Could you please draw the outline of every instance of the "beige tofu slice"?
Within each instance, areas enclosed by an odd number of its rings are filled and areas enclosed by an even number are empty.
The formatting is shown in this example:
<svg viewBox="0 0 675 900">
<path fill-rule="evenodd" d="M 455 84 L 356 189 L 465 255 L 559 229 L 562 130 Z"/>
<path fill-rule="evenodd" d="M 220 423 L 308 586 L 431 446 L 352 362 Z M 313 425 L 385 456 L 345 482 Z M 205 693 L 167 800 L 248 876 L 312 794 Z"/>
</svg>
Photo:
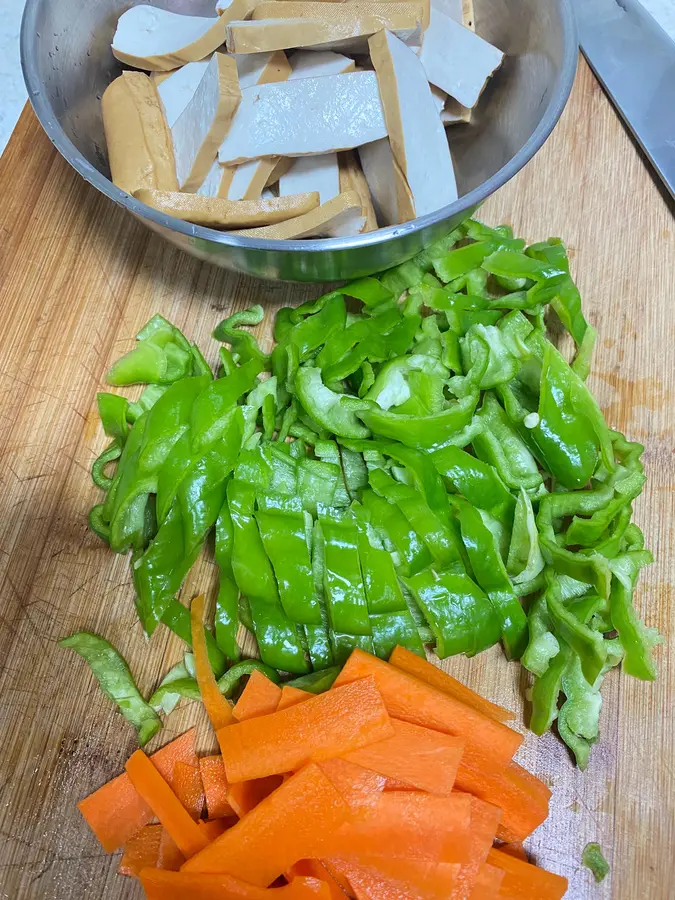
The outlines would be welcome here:
<svg viewBox="0 0 675 900">
<path fill-rule="evenodd" d="M 268 239 L 295 239 L 315 237 L 338 237 L 359 234 L 365 225 L 365 218 L 362 212 L 360 199 L 356 193 L 350 191 L 341 194 L 311 212 L 286 221 L 277 225 L 243 230 L 235 233 L 245 236 Z"/>
<path fill-rule="evenodd" d="M 394 158 L 389 137 L 358 147 L 359 159 L 370 191 L 378 224 L 383 227 L 399 223 L 399 193 L 404 205 L 409 195 L 405 177 Z"/>
<path fill-rule="evenodd" d="M 235 56 L 240 86 L 241 90 L 260 84 L 281 82 L 287 80 L 292 74 L 291 66 L 283 50 L 265 53 L 239 55 Z"/>
<path fill-rule="evenodd" d="M 165 120 L 156 86 L 148 76 L 140 72 L 125 72 L 108 86 L 102 97 L 102 114 L 109 161 L 113 183 L 121 189 L 131 194 L 141 188 L 165 190 L 176 190 L 178 186 L 171 137 Z"/>
<path fill-rule="evenodd" d="M 458 197 L 455 175 L 446 136 L 435 105 L 424 69 L 414 51 L 389 32 L 375 34 L 369 41 L 371 59 L 378 77 L 391 148 L 395 160 L 405 178 L 406 186 L 397 174 L 398 221 L 404 222 L 434 211 L 455 201 Z"/>
<path fill-rule="evenodd" d="M 472 31 L 438 10 L 432 4 L 430 24 L 426 32 L 419 58 L 430 82 L 443 90 L 463 106 L 474 108 L 488 80 L 502 62 L 504 54 Z"/>
<path fill-rule="evenodd" d="M 299 157 L 292 160 L 289 169 L 279 180 L 279 196 L 286 196 L 309 191 L 315 191 L 319 193 L 320 201 L 322 205 L 340 193 L 340 174 L 337 152 L 315 156 Z"/>
<path fill-rule="evenodd" d="M 208 197 L 216 197 L 227 198 L 227 191 L 233 175 L 233 170 L 227 167 L 220 165 L 216 158 L 209 170 L 206 177 L 199 188 L 196 192 L 199 196 Z"/>
<path fill-rule="evenodd" d="M 328 153 L 353 148 L 384 137 L 387 132 L 376 74 L 370 71 L 358 71 L 315 78 L 303 78 L 275 84 L 261 85 L 243 91 L 242 101 L 219 151 L 220 162 L 227 165 L 268 156 L 301 156 Z"/>
<path fill-rule="evenodd" d="M 217 17 L 209 18 L 176 14 L 155 6 L 137 5 L 130 8 L 119 18 L 112 45 L 113 55 L 122 62 L 135 68 L 153 70 L 172 70 L 187 62 L 202 60 L 224 43 L 228 17 Z M 234 0 L 240 5 L 244 0 Z"/>
<path fill-rule="evenodd" d="M 279 161 L 276 157 L 257 160 L 251 160 L 232 168 L 233 174 L 227 189 L 227 199 L 234 200 L 253 200 L 259 198 Z M 294 193 L 304 193 L 307 191 L 297 191 Z"/>
<path fill-rule="evenodd" d="M 326 75 L 334 75 L 354 71 L 356 67 L 355 61 L 346 56 L 330 51 L 308 50 L 301 50 L 293 53 L 289 60 L 292 72 L 289 76 L 289 80 L 300 78 L 319 77 Z M 333 2 L 333 0 L 324 0 L 324 2 Z M 338 3 L 344 0 L 337 0 Z"/>
<path fill-rule="evenodd" d="M 381 21 L 383 28 L 389 28 L 393 18 L 399 14 L 407 16 L 414 13 L 417 23 L 423 22 L 425 11 L 425 3 L 414 0 L 349 0 L 343 3 L 327 2 L 323 0 L 263 0 L 256 7 L 252 14 L 252 21 L 287 18 L 324 19 L 330 21 L 350 22 L 356 26 L 361 19 L 372 16 Z"/>
<path fill-rule="evenodd" d="M 291 165 L 293 160 L 287 157 L 273 157 L 272 159 L 276 161 L 268 177 L 265 187 L 269 187 L 277 184 L 281 177 L 287 172 Z"/>
<path fill-rule="evenodd" d="M 378 224 L 369 187 L 355 151 L 349 150 L 338 154 L 339 174 L 339 187 L 341 192 L 354 191 L 360 197 L 362 212 L 366 220 L 363 232 L 378 230 Z"/>
<path fill-rule="evenodd" d="M 195 224 L 213 228 L 236 229 L 248 226 L 271 226 L 309 213 L 319 207 L 319 199 L 317 194 L 306 194 L 289 197 L 250 201 L 246 200 L 234 201 L 179 192 L 166 192 L 144 189 L 135 192 L 136 199 L 163 213 Z"/>
<path fill-rule="evenodd" d="M 414 4 L 396 4 L 409 8 L 388 14 L 384 11 L 392 4 L 382 3 L 374 5 L 384 10 L 359 17 L 353 16 L 345 7 L 351 6 L 354 0 L 342 3 L 321 3 L 321 6 L 342 12 L 342 16 L 333 18 L 283 18 L 232 22 L 227 28 L 226 45 L 230 53 L 254 53 L 280 49 L 317 47 L 359 53 L 366 52 L 368 37 L 384 28 L 388 28 L 403 40 L 408 40 L 421 31 Z M 293 0 L 283 0 L 278 6 L 286 7 Z"/>
<path fill-rule="evenodd" d="M 431 92 L 442 123 L 446 127 L 450 125 L 471 122 L 472 110 L 464 107 L 435 85 L 431 85 Z"/>
<path fill-rule="evenodd" d="M 171 72 L 165 73 L 165 77 L 161 80 L 154 78 L 169 128 L 173 127 L 194 95 L 205 73 L 210 61 L 210 57 L 205 60 L 189 63 Z"/>
<path fill-rule="evenodd" d="M 255 7 L 260 0 L 218 0 L 216 7 L 216 12 L 220 17 L 224 17 L 227 22 L 237 20 L 244 20 L 248 18 Z"/>
<path fill-rule="evenodd" d="M 196 191 L 204 180 L 216 156 L 241 99 L 235 60 L 225 54 L 215 53 L 211 59 L 196 91 L 171 130 L 179 189 L 187 192 Z"/>
</svg>

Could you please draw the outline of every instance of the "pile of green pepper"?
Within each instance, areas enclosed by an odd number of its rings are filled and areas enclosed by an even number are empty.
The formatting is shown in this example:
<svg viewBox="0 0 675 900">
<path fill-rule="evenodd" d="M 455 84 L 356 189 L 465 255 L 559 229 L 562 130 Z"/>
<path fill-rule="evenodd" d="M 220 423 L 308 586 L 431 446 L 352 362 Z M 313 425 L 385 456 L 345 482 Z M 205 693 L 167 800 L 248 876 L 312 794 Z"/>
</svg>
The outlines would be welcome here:
<svg viewBox="0 0 675 900">
<path fill-rule="evenodd" d="M 250 330 L 263 319 L 259 306 L 221 322 L 213 336 L 223 344 L 216 378 L 195 346 L 159 315 L 141 330 L 135 348 L 115 364 L 107 376 L 111 385 L 148 384 L 136 403 L 110 393 L 98 395 L 102 424 L 113 441 L 94 464 L 93 477 L 107 495 L 90 513 L 90 527 L 118 553 L 131 552 L 138 615 L 148 636 L 161 621 L 190 643 L 189 613 L 175 596 L 211 531 L 220 575 L 214 632 L 207 635 L 215 674 L 239 659 L 238 632 L 241 624 L 255 633 L 264 664 L 297 675 L 338 667 L 356 646 L 386 658 L 397 643 L 421 654 L 428 643 L 442 656 L 477 653 L 499 642 L 534 675 L 531 728 L 541 734 L 557 719 L 559 732 L 583 768 L 598 734 L 601 681 L 618 662 L 636 678 L 654 679 L 653 646 L 659 637 L 641 623 L 631 603 L 639 570 L 652 560 L 638 527 L 631 522 L 632 504 L 643 488 L 642 448 L 610 429 L 585 383 L 596 334 L 584 318 L 564 246 L 558 239 L 526 247 L 508 227 L 490 228 L 470 219 L 449 236 L 406 263 L 375 278 L 365 278 L 276 316 L 273 353 L 264 354 Z M 547 337 L 545 315 L 550 308 L 571 335 L 577 348 L 571 365 Z"/>
</svg>

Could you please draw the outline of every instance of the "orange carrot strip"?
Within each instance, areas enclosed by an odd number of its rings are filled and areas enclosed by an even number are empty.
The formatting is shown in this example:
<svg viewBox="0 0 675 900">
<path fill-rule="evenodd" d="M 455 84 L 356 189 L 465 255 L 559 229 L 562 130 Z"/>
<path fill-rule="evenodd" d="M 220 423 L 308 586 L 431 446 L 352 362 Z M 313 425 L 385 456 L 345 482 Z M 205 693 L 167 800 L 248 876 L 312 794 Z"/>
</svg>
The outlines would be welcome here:
<svg viewBox="0 0 675 900">
<path fill-rule="evenodd" d="M 146 900 L 215 900 L 330 900 L 330 894 L 325 883 L 313 878 L 294 878 L 291 883 L 282 887 L 268 889 L 249 884 L 226 874 L 200 874 L 181 872 L 172 873 L 153 869 L 144 869 L 139 876 L 145 892 Z"/>
<path fill-rule="evenodd" d="M 529 862 L 529 858 L 522 842 L 518 841 L 508 843 L 504 843 L 497 847 L 500 851 L 524 862 Z"/>
<path fill-rule="evenodd" d="M 323 772 L 340 792 L 349 805 L 359 807 L 365 802 L 370 802 L 375 794 L 382 792 L 386 779 L 382 776 L 375 772 L 339 757 L 318 762 Z"/>
<path fill-rule="evenodd" d="M 450 896 L 451 900 L 469 900 L 472 891 L 477 881 L 480 868 L 486 861 L 492 846 L 501 815 L 501 810 L 490 804 L 471 796 L 470 801 L 470 861 L 462 866 L 455 886 Z"/>
<path fill-rule="evenodd" d="M 527 838 L 548 816 L 551 791 L 544 783 L 515 762 L 511 762 L 503 772 L 491 772 L 484 769 L 477 770 L 463 761 L 460 765 L 457 776 L 456 787 L 502 809 L 502 818 L 497 834 L 498 839 L 506 842 L 521 841 Z"/>
<path fill-rule="evenodd" d="M 174 872 L 178 871 L 185 861 L 185 857 L 180 850 L 171 836 L 164 827 L 162 830 L 159 858 L 157 868 Z"/>
<path fill-rule="evenodd" d="M 328 888 L 330 900 L 345 900 L 346 896 L 345 892 L 339 884 L 332 876 L 326 867 L 321 861 L 313 859 L 301 860 L 294 864 L 286 875 L 287 880 L 292 881 L 292 879 L 302 877 L 315 879 L 324 882 Z"/>
<path fill-rule="evenodd" d="M 208 656 L 203 620 L 204 616 L 204 596 L 200 595 L 192 601 L 190 614 L 191 618 L 191 628 L 196 676 L 201 696 L 208 716 L 215 731 L 233 722 L 232 706 L 219 690 Z"/>
<path fill-rule="evenodd" d="M 197 824 L 205 836 L 209 843 L 217 838 L 236 822 L 236 817 L 230 817 L 229 819 L 221 818 L 210 820 L 202 820 Z"/>
<path fill-rule="evenodd" d="M 468 795 L 454 794 L 450 797 L 440 797 L 420 792 L 376 793 L 370 802 L 354 809 L 352 818 L 331 836 L 326 838 L 322 857 L 343 859 L 360 864 L 371 864 L 374 858 L 425 859 L 440 862 L 467 862 L 470 854 L 470 831 L 471 799 Z"/>
<path fill-rule="evenodd" d="M 567 879 L 517 859 L 496 849 L 491 849 L 488 855 L 488 863 L 500 869 L 505 873 L 498 897 L 502 900 L 561 900 L 567 891 L 568 883 Z"/>
<path fill-rule="evenodd" d="M 391 735 L 393 730 L 386 708 L 372 678 L 365 678 L 352 684 L 315 696 L 301 704 L 264 716 L 247 720 L 221 729 L 217 732 L 228 782 L 233 783 L 296 770 L 306 763 L 342 754 Z"/>
<path fill-rule="evenodd" d="M 137 877 L 142 869 L 150 867 L 156 868 L 159 860 L 161 836 L 163 829 L 161 824 L 151 824 L 144 827 L 126 843 L 118 871 L 121 875 Z"/>
<path fill-rule="evenodd" d="M 348 753 L 344 758 L 359 765 L 427 792 L 448 797 L 452 791 L 464 747 L 464 740 L 443 733 L 393 719 L 394 734 L 389 738 Z"/>
<path fill-rule="evenodd" d="M 288 780 L 230 829 L 206 848 L 185 863 L 183 872 L 224 872 L 261 887 L 268 886 L 300 859 L 317 857 L 321 842 L 331 836 L 350 816 L 349 808 L 340 794 L 318 766 L 310 764 Z"/>
<path fill-rule="evenodd" d="M 227 799 L 228 785 L 222 760 L 220 755 L 202 757 L 199 761 L 200 770 L 203 784 L 208 815 L 210 820 L 233 815 L 234 811 Z"/>
<path fill-rule="evenodd" d="M 346 684 L 369 676 L 373 676 L 390 715 L 394 718 L 464 738 L 466 744 L 464 760 L 480 771 L 498 771 L 506 767 L 523 740 L 522 736 L 500 723 L 488 718 L 462 703 L 412 676 L 357 648 L 352 653 L 328 694 Z"/>
<path fill-rule="evenodd" d="M 293 706 L 310 699 L 314 696 L 312 693 L 288 685 L 284 685 L 281 690 L 281 696 L 276 710 L 281 710 Z"/>
<path fill-rule="evenodd" d="M 235 814 L 241 819 L 280 786 L 283 781 L 282 775 L 274 775 L 264 778 L 251 780 L 228 785 L 227 794 L 227 800 Z"/>
<path fill-rule="evenodd" d="M 183 854 L 189 858 L 207 846 L 206 838 L 181 804 L 176 795 L 143 751 L 138 749 L 127 762 L 125 768 L 135 788 L 151 808 Z"/>
<path fill-rule="evenodd" d="M 500 722 L 507 722 L 516 719 L 516 714 L 487 700 L 438 667 L 409 650 L 400 646 L 395 647 L 389 659 L 389 663 L 461 702 L 488 717 Z"/>
<path fill-rule="evenodd" d="M 479 869 L 474 884 L 472 892 L 469 896 L 470 900 L 495 900 L 500 894 L 500 888 L 504 878 L 504 872 L 496 867 L 484 862 Z"/>
<path fill-rule="evenodd" d="M 173 789 L 180 802 L 195 821 L 200 819 L 204 804 L 204 790 L 201 777 L 200 768 L 192 767 L 178 760 L 174 770 Z"/>
<path fill-rule="evenodd" d="M 273 682 L 259 670 L 254 670 L 249 677 L 242 693 L 232 711 L 234 719 L 240 721 L 259 716 L 267 715 L 276 711 L 282 692 L 281 688 Z"/>
<path fill-rule="evenodd" d="M 111 853 L 121 847 L 153 818 L 152 810 L 135 789 L 126 772 L 107 783 L 77 804 L 80 811 L 106 852 Z M 191 764 L 197 765 L 197 758 L 194 751 L 194 727 L 154 753 L 151 758 L 153 764 L 168 783 L 172 783 L 175 764 L 178 760 Z"/>
<path fill-rule="evenodd" d="M 375 865 L 364 865 L 342 860 L 332 860 L 326 861 L 332 870 L 340 873 L 341 877 L 346 880 L 358 900 L 413 900 L 436 900 L 448 896 L 453 887 L 460 865 L 446 864 L 442 867 L 426 866 L 417 861 L 396 859 L 379 862 Z"/>
<path fill-rule="evenodd" d="M 410 784 L 395 779 L 387 778 L 383 790 L 387 792 L 410 791 L 417 791 L 419 789 Z"/>
</svg>

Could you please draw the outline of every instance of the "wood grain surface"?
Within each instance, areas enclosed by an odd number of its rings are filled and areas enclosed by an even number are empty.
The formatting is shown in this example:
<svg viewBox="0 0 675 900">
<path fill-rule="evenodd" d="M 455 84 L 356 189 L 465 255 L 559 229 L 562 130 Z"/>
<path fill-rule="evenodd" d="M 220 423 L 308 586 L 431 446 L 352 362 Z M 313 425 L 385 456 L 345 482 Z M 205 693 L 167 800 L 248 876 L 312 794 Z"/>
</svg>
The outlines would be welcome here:
<svg viewBox="0 0 675 900">
<path fill-rule="evenodd" d="M 79 799 L 119 772 L 134 746 L 134 734 L 103 696 L 82 660 L 57 646 L 57 639 L 81 627 L 102 633 L 124 651 L 143 691 L 150 691 L 184 648 L 162 628 L 148 645 L 137 622 L 127 559 L 112 555 L 87 529 L 86 514 L 98 495 L 89 477 L 90 464 L 105 443 L 95 415 L 95 394 L 111 361 L 131 347 L 137 329 L 158 310 L 175 322 L 215 360 L 216 348 L 209 335 L 216 322 L 233 310 L 260 301 L 268 311 L 265 336 L 277 307 L 319 295 L 319 288 L 256 282 L 206 266 L 171 248 L 83 182 L 56 153 L 27 109 L 0 164 L 0 897 L 10 900 L 112 900 L 140 898 L 138 886 L 116 874 L 117 858 L 105 856 L 74 806 Z M 520 235 L 534 241 L 558 234 L 568 243 L 587 313 L 600 334 L 591 383 L 612 425 L 646 444 L 647 486 L 635 512 L 658 559 L 641 580 L 635 603 L 667 638 L 658 655 L 661 674 L 657 684 L 642 684 L 614 671 L 605 682 L 601 740 L 585 773 L 578 773 L 557 737 L 528 735 L 520 759 L 553 786 L 551 817 L 528 843 L 534 860 L 570 878 L 569 900 L 666 900 L 674 897 L 675 793 L 674 715 L 675 659 L 670 649 L 674 565 L 675 243 L 673 214 L 587 67 L 582 64 L 571 102 L 552 138 L 529 166 L 482 209 L 489 223 L 510 222 Z M 472 661 L 450 659 L 445 667 L 487 696 L 525 714 L 525 675 L 496 649 Z M 586 842 L 599 841 L 612 865 L 612 875 L 599 887 L 579 862 Z M 185 598 L 203 589 L 213 601 L 214 565 L 206 558 L 195 567 L 182 591 Z M 161 743 L 199 717 L 198 704 L 188 704 L 169 717 Z"/>
</svg>

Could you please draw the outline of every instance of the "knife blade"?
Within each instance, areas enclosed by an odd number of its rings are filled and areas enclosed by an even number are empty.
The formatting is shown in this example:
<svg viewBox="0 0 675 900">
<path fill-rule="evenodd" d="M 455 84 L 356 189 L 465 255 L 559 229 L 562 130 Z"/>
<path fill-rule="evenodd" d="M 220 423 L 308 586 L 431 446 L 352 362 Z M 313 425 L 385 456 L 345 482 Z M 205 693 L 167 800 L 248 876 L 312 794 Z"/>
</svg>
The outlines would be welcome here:
<svg viewBox="0 0 675 900">
<path fill-rule="evenodd" d="M 573 0 L 577 21 L 581 49 L 592 69 L 671 194 L 675 199 L 675 44 L 637 0 Z"/>
</svg>

